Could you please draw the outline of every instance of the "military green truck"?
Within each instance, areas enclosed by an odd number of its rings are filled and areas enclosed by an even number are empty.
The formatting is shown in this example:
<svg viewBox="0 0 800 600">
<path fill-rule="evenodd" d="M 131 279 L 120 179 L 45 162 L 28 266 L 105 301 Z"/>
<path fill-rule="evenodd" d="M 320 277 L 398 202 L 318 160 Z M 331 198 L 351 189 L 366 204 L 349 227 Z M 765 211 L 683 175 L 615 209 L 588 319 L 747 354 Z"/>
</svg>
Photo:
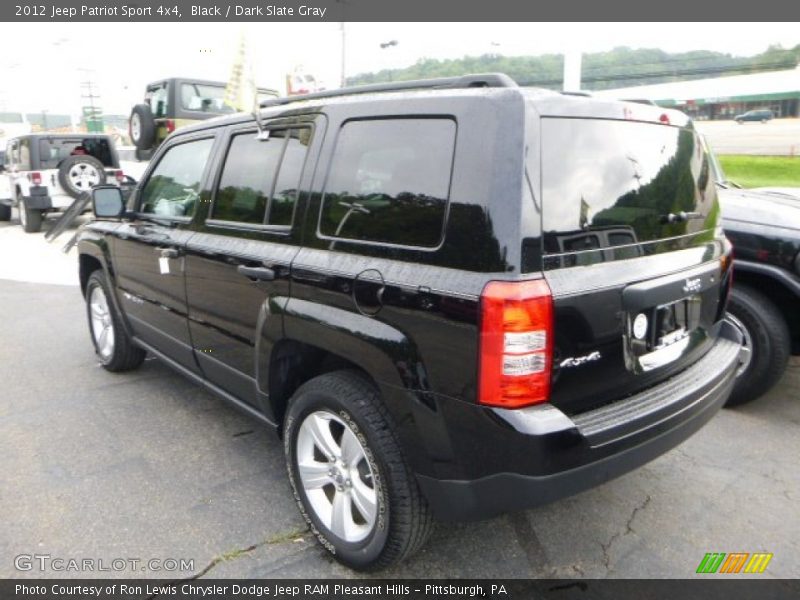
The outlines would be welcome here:
<svg viewBox="0 0 800 600">
<path fill-rule="evenodd" d="M 184 78 L 167 78 L 147 85 L 143 102 L 133 107 L 129 121 L 129 131 L 131 139 L 136 148 L 136 159 L 141 160 L 149 160 L 155 150 L 166 137 L 178 128 L 217 116 L 237 112 L 234 108 L 224 103 L 226 82 Z M 278 96 L 277 91 L 266 88 L 258 88 L 258 101 Z"/>
</svg>

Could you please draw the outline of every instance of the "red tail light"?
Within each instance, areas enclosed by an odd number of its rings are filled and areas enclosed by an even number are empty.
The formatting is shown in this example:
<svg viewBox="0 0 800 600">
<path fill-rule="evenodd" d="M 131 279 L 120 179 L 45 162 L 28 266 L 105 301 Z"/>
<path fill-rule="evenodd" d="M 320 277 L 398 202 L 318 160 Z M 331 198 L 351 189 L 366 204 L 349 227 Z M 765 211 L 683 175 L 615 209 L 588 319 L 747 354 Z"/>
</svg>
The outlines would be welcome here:
<svg viewBox="0 0 800 600">
<path fill-rule="evenodd" d="M 521 282 L 489 282 L 484 289 L 481 298 L 480 350 L 479 367 L 479 400 L 481 404 L 510 408 L 517 408 L 547 401 L 549 397 L 552 360 L 553 328 L 553 305 L 551 291 L 544 280 Z"/>
<path fill-rule="evenodd" d="M 669 125 L 670 121 L 669 117 L 666 113 L 662 113 L 660 116 L 659 120 L 661 123 Z"/>
<path fill-rule="evenodd" d="M 115 172 L 115 177 L 117 182 L 121 184 L 123 183 L 125 179 L 124 173 L 122 170 L 118 170 L 116 171 Z"/>
<path fill-rule="evenodd" d="M 166 129 L 168 133 L 170 133 L 174 132 L 175 128 L 175 124 L 174 120 L 170 119 L 166 120 Z"/>
<path fill-rule="evenodd" d="M 40 185 L 42 181 L 42 177 L 40 172 L 31 172 L 30 175 L 30 180 L 33 184 L 34 185 Z"/>
</svg>

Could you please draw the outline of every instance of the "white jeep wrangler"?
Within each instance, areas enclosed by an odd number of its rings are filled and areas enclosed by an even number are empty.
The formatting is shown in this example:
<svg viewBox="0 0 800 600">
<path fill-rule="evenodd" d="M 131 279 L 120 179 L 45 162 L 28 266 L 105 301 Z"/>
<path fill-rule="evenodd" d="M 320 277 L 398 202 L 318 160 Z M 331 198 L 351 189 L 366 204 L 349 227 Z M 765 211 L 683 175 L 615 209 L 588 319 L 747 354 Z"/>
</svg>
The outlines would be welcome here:
<svg viewBox="0 0 800 600">
<path fill-rule="evenodd" d="M 101 134 L 54 134 L 42 133 L 24 135 L 9 139 L 6 146 L 4 162 L 0 167 L 0 221 L 10 221 L 12 207 L 18 207 L 20 222 L 26 232 L 39 232 L 45 215 L 50 212 L 66 210 L 82 193 L 90 191 L 95 185 L 110 183 L 121 185 L 128 181 L 119 166 L 119 158 L 111 136 Z"/>
</svg>

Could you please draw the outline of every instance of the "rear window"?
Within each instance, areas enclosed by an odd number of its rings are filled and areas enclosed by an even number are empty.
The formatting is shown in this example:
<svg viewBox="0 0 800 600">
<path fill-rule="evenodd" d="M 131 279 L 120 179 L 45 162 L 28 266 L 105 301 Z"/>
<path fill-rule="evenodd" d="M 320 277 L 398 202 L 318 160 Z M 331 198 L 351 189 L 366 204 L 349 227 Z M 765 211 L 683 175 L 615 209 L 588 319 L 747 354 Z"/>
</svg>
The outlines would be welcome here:
<svg viewBox="0 0 800 600">
<path fill-rule="evenodd" d="M 629 121 L 548 118 L 542 121 L 542 212 L 545 253 L 566 255 L 549 266 L 573 266 L 632 257 L 659 251 L 658 245 L 646 243 L 714 228 L 716 216 L 716 196 L 709 172 L 709 159 L 700 141 L 691 130 L 668 126 Z M 682 219 L 674 218 L 684 212 Z"/>
<path fill-rule="evenodd" d="M 351 121 L 346 123 L 339 133 L 324 193 L 319 229 L 323 236 L 369 242 L 394 244 L 419 247 L 435 247 L 441 242 L 449 192 L 456 132 L 454 120 L 442 118 L 412 119 L 397 118 L 393 119 Z"/>
<path fill-rule="evenodd" d="M 39 156 L 42 169 L 56 169 L 64 159 L 76 155 L 89 155 L 101 161 L 105 167 L 115 168 L 111 145 L 107 137 L 89 138 L 73 137 L 75 138 L 45 138 L 39 140 Z"/>
</svg>

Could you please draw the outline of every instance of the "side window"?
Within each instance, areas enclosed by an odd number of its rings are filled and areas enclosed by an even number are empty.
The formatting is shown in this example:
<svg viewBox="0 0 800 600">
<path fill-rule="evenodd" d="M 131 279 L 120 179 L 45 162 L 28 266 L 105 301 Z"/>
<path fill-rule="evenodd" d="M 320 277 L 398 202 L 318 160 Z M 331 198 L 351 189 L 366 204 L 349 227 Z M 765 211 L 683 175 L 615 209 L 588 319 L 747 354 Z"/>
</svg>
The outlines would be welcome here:
<svg viewBox="0 0 800 600">
<path fill-rule="evenodd" d="M 422 247 L 435 247 L 441 240 L 449 191 L 456 132 L 456 123 L 448 118 L 398 119 L 352 121 L 345 123 L 339 134 L 324 191 L 319 230 L 322 235 L 356 240 L 390 243 Z"/>
<path fill-rule="evenodd" d="M 178 144 L 167 150 L 150 175 L 142 191 L 140 212 L 166 217 L 184 217 L 193 215 L 199 195 L 203 175 L 214 141 L 211 137 Z"/>
<path fill-rule="evenodd" d="M 308 149 L 311 136 L 311 128 L 293 129 L 288 137 L 278 176 L 270 203 L 268 224 L 276 225 L 291 225 L 298 193 L 298 188 Z"/>
<path fill-rule="evenodd" d="M 13 141 L 8 144 L 7 149 L 7 164 L 17 166 L 19 162 L 18 149 L 18 141 Z"/>
<path fill-rule="evenodd" d="M 22 139 L 19 143 L 19 170 L 23 171 L 27 171 L 31 170 L 30 141 L 29 139 Z"/>
<path fill-rule="evenodd" d="M 211 215 L 212 219 L 252 224 L 291 225 L 299 181 L 306 155 L 311 129 L 273 130 L 268 140 L 258 140 L 252 132 L 235 135 L 232 139 L 225 162 Z"/>
<path fill-rule="evenodd" d="M 162 118 L 167 116 L 168 110 L 168 96 L 166 84 L 162 84 L 162 85 L 148 89 L 145 98 L 145 103 L 149 104 L 152 113 L 155 118 Z"/>
</svg>

